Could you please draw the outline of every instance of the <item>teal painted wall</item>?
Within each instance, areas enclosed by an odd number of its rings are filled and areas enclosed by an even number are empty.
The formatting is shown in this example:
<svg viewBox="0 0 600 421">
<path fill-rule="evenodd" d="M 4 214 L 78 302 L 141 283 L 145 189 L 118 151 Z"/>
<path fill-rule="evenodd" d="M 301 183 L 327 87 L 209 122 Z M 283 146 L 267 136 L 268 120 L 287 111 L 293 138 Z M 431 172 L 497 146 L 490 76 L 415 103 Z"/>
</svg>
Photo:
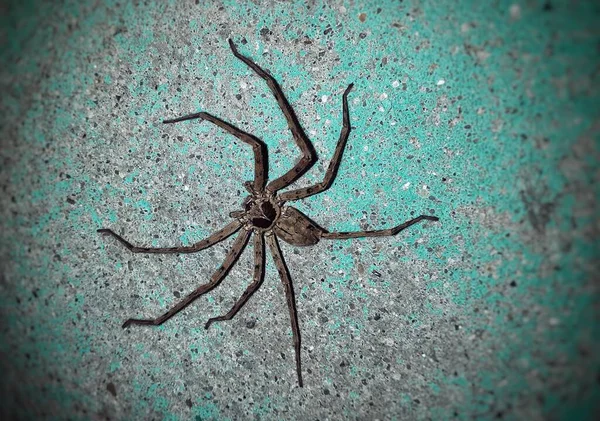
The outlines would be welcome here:
<svg viewBox="0 0 600 421">
<path fill-rule="evenodd" d="M 600 397 L 598 247 L 599 145 L 598 106 L 598 6 L 590 1 L 407 1 L 284 3 L 280 2 L 122 1 L 8 2 L 1 12 L 0 225 L 3 419 L 429 419 L 586 420 L 598 414 Z M 252 279 L 250 253 L 246 253 L 221 287 L 157 329 L 120 329 L 127 317 L 156 317 L 204 281 L 221 262 L 230 243 L 186 256 L 133 255 L 95 230 L 109 226 L 137 243 L 158 246 L 192 244 L 226 224 L 245 196 L 242 183 L 253 175 L 251 149 L 205 122 L 162 126 L 161 120 L 205 109 L 262 138 L 270 149 L 271 179 L 285 172 L 299 156 L 282 115 L 265 84 L 229 52 L 227 38 L 270 71 L 281 84 L 322 160 L 298 185 L 319 181 L 335 148 L 341 123 L 341 94 L 350 81 L 356 84 L 350 96 L 352 132 L 337 180 L 329 191 L 301 202 L 297 207 L 329 230 L 374 229 L 396 225 L 419 213 L 436 214 L 441 221 L 412 227 L 395 237 L 319 243 L 310 249 L 282 245 L 295 284 L 303 342 L 304 389 L 297 388 L 289 318 L 277 272 L 269 260 L 265 284 L 234 320 L 203 330 L 206 319 L 226 312 Z"/>
</svg>

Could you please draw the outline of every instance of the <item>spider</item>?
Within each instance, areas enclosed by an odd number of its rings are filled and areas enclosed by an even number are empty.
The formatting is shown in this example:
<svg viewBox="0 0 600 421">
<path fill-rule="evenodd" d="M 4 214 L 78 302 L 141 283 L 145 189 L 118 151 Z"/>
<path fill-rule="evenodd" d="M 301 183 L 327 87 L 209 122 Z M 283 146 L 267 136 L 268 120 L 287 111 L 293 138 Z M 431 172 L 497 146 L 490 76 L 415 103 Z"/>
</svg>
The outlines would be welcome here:
<svg viewBox="0 0 600 421">
<path fill-rule="evenodd" d="M 314 185 L 281 192 L 308 171 L 317 161 L 316 152 L 300 125 L 294 112 L 277 81 L 251 59 L 239 53 L 235 44 L 230 38 L 229 45 L 234 56 L 242 61 L 266 82 L 284 115 L 295 142 L 302 152 L 302 157 L 292 168 L 280 177 L 268 182 L 267 148 L 263 141 L 206 112 L 201 112 L 163 121 L 167 124 L 196 119 L 205 120 L 216 125 L 252 147 L 254 155 L 254 181 L 245 181 L 244 185 L 249 194 L 242 203 L 242 210 L 229 213 L 233 220 L 223 228 L 193 245 L 163 248 L 153 248 L 134 245 L 110 229 L 104 228 L 96 231 L 114 237 L 133 253 L 194 253 L 208 248 L 239 232 L 223 262 L 207 283 L 200 286 L 164 314 L 154 319 L 142 319 L 130 318 L 123 323 L 123 328 L 133 325 L 161 325 L 201 296 L 207 293 L 219 285 L 243 252 L 253 234 L 254 270 L 253 280 L 241 296 L 226 314 L 211 318 L 205 324 L 206 330 L 213 322 L 231 320 L 262 284 L 265 272 L 265 243 L 267 244 L 284 287 L 290 316 L 294 343 L 296 368 L 299 387 L 303 386 L 301 367 L 301 339 L 292 280 L 279 245 L 278 238 L 294 246 L 309 246 L 317 244 L 321 239 L 332 240 L 342 240 L 355 238 L 393 236 L 408 227 L 423 220 L 438 221 L 436 216 L 422 215 L 389 229 L 349 232 L 331 232 L 321 227 L 294 207 L 286 206 L 286 202 L 298 200 L 323 192 L 331 186 L 336 176 L 351 128 L 349 118 L 348 95 L 354 84 L 348 86 L 342 96 L 343 125 L 336 148 L 323 180 Z"/>
</svg>

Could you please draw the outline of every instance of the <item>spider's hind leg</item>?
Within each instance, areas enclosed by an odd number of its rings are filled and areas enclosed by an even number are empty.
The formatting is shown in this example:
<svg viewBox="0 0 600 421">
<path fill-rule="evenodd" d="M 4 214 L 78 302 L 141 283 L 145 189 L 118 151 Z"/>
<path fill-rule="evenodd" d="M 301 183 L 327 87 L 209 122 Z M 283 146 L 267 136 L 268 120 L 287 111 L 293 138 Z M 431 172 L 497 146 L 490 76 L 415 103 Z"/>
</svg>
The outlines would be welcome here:
<svg viewBox="0 0 600 421">
<path fill-rule="evenodd" d="M 254 238 L 254 251 L 255 261 L 253 282 L 249 285 L 241 297 L 236 302 L 230 311 L 226 314 L 221 316 L 210 318 L 205 325 L 205 329 L 208 329 L 211 324 L 218 321 L 231 320 L 244 305 L 248 300 L 259 288 L 263 282 L 265 273 L 264 268 L 265 264 L 264 245 L 264 237 L 262 233 L 255 233 Z"/>
<path fill-rule="evenodd" d="M 125 328 L 131 325 L 160 325 L 175 315 L 201 296 L 207 293 L 219 285 L 236 262 L 243 251 L 251 234 L 251 231 L 244 231 L 239 234 L 228 253 L 223 263 L 215 273 L 211 277 L 210 281 L 196 289 L 180 302 L 163 315 L 155 319 L 129 319 L 121 326 Z"/>
<path fill-rule="evenodd" d="M 393 236 L 412 225 L 417 223 L 423 220 L 438 221 L 438 217 L 427 215 L 421 215 L 397 226 L 392 228 L 387 229 L 351 232 L 323 232 L 320 238 L 327 239 L 340 239 L 338 240 L 346 239 L 368 237 L 374 237 Z"/>
<path fill-rule="evenodd" d="M 273 259 L 285 289 L 287 303 L 290 316 L 294 343 L 296 366 L 298 381 L 300 387 L 303 387 L 303 384 L 301 368 L 301 339 L 297 313 L 294 290 L 290 274 L 282 254 L 276 235 L 268 235 L 267 240 Z"/>
</svg>

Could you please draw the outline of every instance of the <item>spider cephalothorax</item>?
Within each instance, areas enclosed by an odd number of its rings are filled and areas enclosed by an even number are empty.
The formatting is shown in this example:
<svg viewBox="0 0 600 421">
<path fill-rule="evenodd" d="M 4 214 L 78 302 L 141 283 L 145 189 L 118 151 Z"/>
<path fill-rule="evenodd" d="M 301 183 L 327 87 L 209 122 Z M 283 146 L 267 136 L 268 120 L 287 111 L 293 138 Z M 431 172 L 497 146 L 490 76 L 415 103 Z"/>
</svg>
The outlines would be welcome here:
<svg viewBox="0 0 600 421">
<path fill-rule="evenodd" d="M 275 201 L 273 195 L 267 194 L 254 193 L 246 198 L 243 203 L 243 210 L 231 212 L 230 216 L 237 219 L 243 224 L 246 229 L 254 229 L 260 231 L 269 231 L 277 221 L 281 213 L 281 205 Z"/>
<path fill-rule="evenodd" d="M 230 213 L 230 216 L 237 219 L 243 226 L 246 229 L 268 234 L 272 232 L 285 241 L 293 245 L 302 246 L 314 245 L 319 241 L 324 230 L 309 218 L 298 210 L 290 206 L 284 206 L 284 202 L 278 199 L 277 196 L 267 191 L 261 192 L 251 191 L 251 195 L 246 198 L 243 203 L 244 211 L 234 211 Z"/>
<path fill-rule="evenodd" d="M 238 259 L 252 235 L 254 239 L 254 277 L 253 281 L 227 314 L 209 319 L 205 325 L 207 329 L 213 322 L 231 319 L 261 285 L 264 277 L 265 259 L 265 243 L 268 245 L 279 274 L 284 285 L 293 333 L 298 381 L 302 387 L 302 377 L 300 361 L 300 332 L 291 277 L 281 251 L 277 237 L 295 246 L 312 246 L 322 239 L 347 239 L 363 237 L 377 237 L 394 235 L 411 225 L 423 220 L 438 221 L 437 216 L 421 215 L 393 228 L 368 231 L 346 232 L 329 232 L 293 207 L 284 204 L 288 201 L 299 200 L 327 190 L 334 181 L 350 131 L 349 115 L 347 97 L 353 85 L 349 85 L 342 95 L 343 115 L 343 125 L 335 151 L 322 182 L 307 187 L 281 192 L 305 173 L 317 160 L 316 154 L 279 85 L 272 76 L 247 57 L 240 54 L 230 39 L 230 47 L 234 55 L 250 67 L 253 71 L 267 82 L 286 119 L 294 140 L 302 152 L 302 157 L 291 169 L 275 180 L 268 182 L 267 149 L 261 140 L 206 112 L 201 112 L 165 121 L 171 123 L 194 119 L 206 120 L 218 126 L 253 148 L 255 162 L 254 180 L 246 182 L 245 186 L 250 194 L 242 203 L 242 210 L 231 212 L 233 221 L 207 238 L 189 246 L 161 248 L 135 246 L 110 229 L 99 229 L 98 232 L 113 236 L 134 253 L 194 253 L 209 247 L 240 231 L 236 238 L 223 263 L 211 277 L 209 282 L 200 286 L 164 314 L 154 319 L 129 319 L 123 324 L 123 328 L 133 325 L 160 325 L 201 296 L 218 286 Z"/>
</svg>

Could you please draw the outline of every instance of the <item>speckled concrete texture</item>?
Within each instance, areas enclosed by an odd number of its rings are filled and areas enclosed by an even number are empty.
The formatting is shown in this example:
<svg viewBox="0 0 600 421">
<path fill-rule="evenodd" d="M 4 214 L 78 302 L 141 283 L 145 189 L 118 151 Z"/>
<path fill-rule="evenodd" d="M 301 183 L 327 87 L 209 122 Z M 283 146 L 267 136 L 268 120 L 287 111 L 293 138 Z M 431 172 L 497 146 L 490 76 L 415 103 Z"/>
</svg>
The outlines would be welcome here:
<svg viewBox="0 0 600 421">
<path fill-rule="evenodd" d="M 598 5 L 591 1 L 383 1 L 377 2 L 19 1 L 1 5 L 0 132 L 0 274 L 2 419 L 219 420 L 261 419 L 338 420 L 592 420 L 600 409 L 600 320 L 598 270 L 600 126 L 598 115 Z M 279 80 L 321 159 L 297 187 L 322 180 L 341 128 L 341 94 L 351 81 L 356 86 L 349 96 L 352 131 L 337 180 L 329 191 L 297 203 L 298 208 L 330 231 L 387 228 L 422 213 L 438 215 L 441 221 L 419 224 L 392 238 L 328 241 L 306 248 L 281 245 L 294 281 L 301 329 L 305 388 L 298 388 L 289 317 L 280 280 L 270 258 L 264 284 L 234 320 L 203 329 L 207 319 L 226 312 L 252 280 L 250 246 L 223 284 L 159 328 L 120 327 L 127 317 L 157 317 L 208 278 L 222 261 L 231 241 L 193 255 L 135 255 L 95 230 L 108 226 L 138 244 L 157 246 L 192 244 L 225 225 L 246 195 L 242 183 L 253 175 L 251 148 L 206 122 L 161 125 L 161 120 L 202 110 L 210 112 L 264 139 L 270 151 L 271 179 L 284 173 L 300 157 L 283 116 L 265 83 L 230 53 L 228 37 Z"/>
</svg>

